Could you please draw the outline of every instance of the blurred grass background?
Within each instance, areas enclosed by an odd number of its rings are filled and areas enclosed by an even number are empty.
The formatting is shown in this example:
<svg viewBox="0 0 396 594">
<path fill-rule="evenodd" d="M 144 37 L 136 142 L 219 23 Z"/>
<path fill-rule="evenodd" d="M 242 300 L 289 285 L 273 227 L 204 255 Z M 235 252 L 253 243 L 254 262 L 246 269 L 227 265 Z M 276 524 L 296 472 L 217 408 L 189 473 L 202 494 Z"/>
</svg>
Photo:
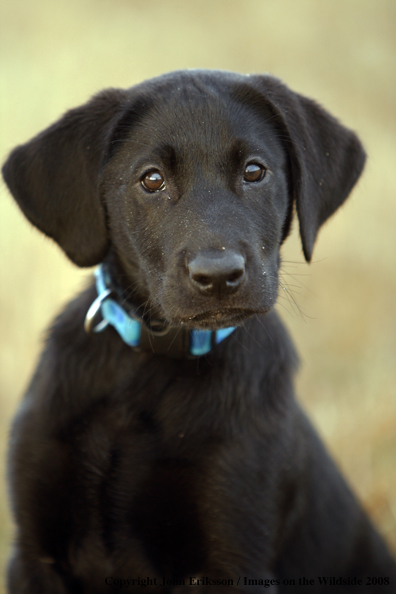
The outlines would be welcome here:
<svg viewBox="0 0 396 594">
<path fill-rule="evenodd" d="M 392 0 L 152 0 L 3 0 L 0 10 L 0 121 L 1 125 L 0 154 L 2 162 L 13 145 L 26 141 L 70 108 L 78 105 L 105 86 L 126 87 L 172 69 L 201 67 L 274 74 L 300 92 L 315 98 L 360 135 L 370 156 L 364 175 L 349 201 L 320 234 L 311 266 L 304 264 L 296 228 L 284 249 L 283 281 L 289 287 L 280 297 L 278 308 L 294 338 L 303 361 L 297 385 L 300 398 L 336 459 L 378 526 L 396 552 L 396 206 L 395 202 L 396 124 L 396 3 Z M 25 221 L 2 184 L 0 206 L 1 273 L 0 294 L 1 333 L 0 338 L 0 479 L 0 567 L 4 567 L 13 534 L 6 494 L 4 461 L 10 421 L 37 361 L 45 328 L 64 303 L 78 290 L 89 271 L 78 270 L 69 263 L 58 248 Z"/>
</svg>

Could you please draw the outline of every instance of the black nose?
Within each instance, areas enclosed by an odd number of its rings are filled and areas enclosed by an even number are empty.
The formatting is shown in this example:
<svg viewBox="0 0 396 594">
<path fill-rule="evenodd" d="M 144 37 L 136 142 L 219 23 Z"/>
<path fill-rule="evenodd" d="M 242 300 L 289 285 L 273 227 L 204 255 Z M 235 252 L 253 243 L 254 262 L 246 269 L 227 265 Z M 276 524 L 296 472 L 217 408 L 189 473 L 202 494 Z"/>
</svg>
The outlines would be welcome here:
<svg viewBox="0 0 396 594">
<path fill-rule="evenodd" d="M 216 251 L 206 252 L 200 251 L 188 264 L 189 277 L 192 283 L 201 293 L 208 295 L 216 295 L 221 296 L 230 294 L 235 292 L 243 282 L 245 275 L 245 259 L 241 254 L 230 250 L 225 250 L 220 252 Z"/>
</svg>

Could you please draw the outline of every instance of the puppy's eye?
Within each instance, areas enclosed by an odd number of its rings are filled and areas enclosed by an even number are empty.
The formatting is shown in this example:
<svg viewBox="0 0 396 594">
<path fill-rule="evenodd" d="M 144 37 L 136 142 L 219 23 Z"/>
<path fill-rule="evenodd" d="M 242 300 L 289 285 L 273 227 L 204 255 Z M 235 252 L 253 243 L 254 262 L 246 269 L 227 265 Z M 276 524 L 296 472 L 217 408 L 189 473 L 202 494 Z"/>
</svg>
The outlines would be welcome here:
<svg viewBox="0 0 396 594">
<path fill-rule="evenodd" d="M 257 163 L 249 163 L 246 167 L 244 171 L 244 182 L 257 182 L 262 180 L 265 176 L 266 170 L 263 166 Z"/>
<path fill-rule="evenodd" d="M 162 190 L 165 188 L 165 181 L 163 175 L 158 170 L 154 169 L 143 175 L 140 181 L 143 187 L 150 192 L 154 192 Z"/>
</svg>

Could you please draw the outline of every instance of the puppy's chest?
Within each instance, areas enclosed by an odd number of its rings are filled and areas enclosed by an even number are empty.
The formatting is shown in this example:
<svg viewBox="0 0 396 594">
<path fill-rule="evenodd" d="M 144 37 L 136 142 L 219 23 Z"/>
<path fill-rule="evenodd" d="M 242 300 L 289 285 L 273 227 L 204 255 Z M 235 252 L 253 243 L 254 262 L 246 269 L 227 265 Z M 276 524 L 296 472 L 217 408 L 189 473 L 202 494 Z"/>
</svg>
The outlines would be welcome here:
<svg viewBox="0 0 396 594">
<path fill-rule="evenodd" d="M 96 497 L 118 497 L 130 505 L 134 505 L 142 491 L 146 493 L 168 493 L 167 500 L 184 497 L 185 492 L 197 484 L 202 484 L 207 471 L 222 455 L 224 449 L 228 450 L 234 436 L 230 419 L 223 419 L 221 411 L 212 406 L 212 410 L 205 410 L 204 405 L 194 405 L 188 398 L 175 400 L 170 398 L 153 406 L 142 398 L 133 403 L 122 401 L 101 405 L 90 416 L 77 423 L 69 442 L 75 459 L 80 469 L 78 476 L 82 477 L 88 491 L 94 493 Z M 141 507 L 141 501 L 135 505 Z"/>
<path fill-rule="evenodd" d="M 85 535 L 72 545 L 75 557 L 79 557 L 78 551 L 85 548 L 85 543 L 101 538 L 106 558 L 116 560 L 124 557 L 127 551 L 140 550 L 152 572 L 162 575 L 173 574 L 182 575 L 189 571 L 197 571 L 197 560 L 204 557 L 214 532 L 222 532 L 216 510 L 232 507 L 233 491 L 230 486 L 235 477 L 243 476 L 246 458 L 242 455 L 233 458 L 229 438 L 212 413 L 207 418 L 200 407 L 180 403 L 165 401 L 150 409 L 144 401 L 127 407 L 124 402 L 103 406 L 77 429 L 73 441 L 74 456 L 77 461 L 76 490 L 81 496 L 71 504 L 79 506 L 79 518 L 86 524 L 80 533 Z M 229 461 L 224 459 L 224 451 L 228 452 Z"/>
</svg>

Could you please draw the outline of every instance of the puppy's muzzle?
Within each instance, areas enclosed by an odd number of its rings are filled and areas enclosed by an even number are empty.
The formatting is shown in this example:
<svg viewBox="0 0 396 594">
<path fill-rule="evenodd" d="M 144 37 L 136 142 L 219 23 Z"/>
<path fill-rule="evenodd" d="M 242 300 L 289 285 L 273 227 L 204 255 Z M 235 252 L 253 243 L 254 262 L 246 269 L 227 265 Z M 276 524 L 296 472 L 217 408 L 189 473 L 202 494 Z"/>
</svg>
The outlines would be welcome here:
<svg viewBox="0 0 396 594">
<path fill-rule="evenodd" d="M 244 282 L 246 274 L 244 257 L 240 253 L 230 250 L 220 251 L 200 251 L 188 262 L 187 267 L 191 284 L 202 294 L 209 296 L 214 296 L 223 297 L 235 293 Z"/>
</svg>

